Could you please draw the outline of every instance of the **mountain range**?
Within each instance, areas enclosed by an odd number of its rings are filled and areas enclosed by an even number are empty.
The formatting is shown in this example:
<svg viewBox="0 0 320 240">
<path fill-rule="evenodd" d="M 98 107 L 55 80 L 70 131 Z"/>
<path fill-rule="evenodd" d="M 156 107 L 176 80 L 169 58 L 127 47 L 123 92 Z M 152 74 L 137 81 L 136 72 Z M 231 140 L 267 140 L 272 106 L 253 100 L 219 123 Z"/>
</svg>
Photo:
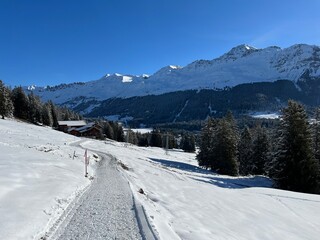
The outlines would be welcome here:
<svg viewBox="0 0 320 240">
<path fill-rule="evenodd" d="M 218 95 L 213 92 L 229 91 L 235 87 L 243 84 L 246 86 L 267 83 L 271 86 L 279 86 L 275 82 L 282 80 L 286 80 L 292 94 L 286 98 L 297 98 L 303 102 L 313 105 L 319 104 L 318 94 L 320 78 L 320 47 L 314 45 L 298 44 L 282 49 L 276 46 L 259 49 L 244 44 L 235 47 L 221 56 L 212 60 L 197 60 L 183 67 L 171 65 L 162 68 L 152 75 L 145 74 L 138 76 L 127 74 L 108 74 L 97 80 L 83 83 L 78 82 L 50 87 L 42 87 L 30 86 L 26 89 L 32 91 L 44 100 L 51 100 L 57 104 L 66 105 L 84 114 L 91 116 L 119 115 L 119 112 L 105 111 L 106 107 L 115 108 L 126 103 L 130 97 L 130 102 L 143 99 L 148 99 L 150 95 L 154 97 L 169 94 L 173 98 L 173 93 L 180 92 L 188 92 L 186 95 L 194 91 L 195 93 L 204 92 Z M 285 89 L 277 95 L 272 97 L 275 103 L 285 101 L 281 94 L 287 94 Z M 135 118 L 134 113 L 128 109 L 127 113 L 120 113 L 120 115 Z M 183 109 L 181 108 L 172 112 L 172 120 Z M 210 102 L 203 103 L 208 108 L 216 103 L 210 98 Z M 255 95 L 262 91 L 258 89 L 253 93 L 250 89 L 250 93 Z M 187 108 L 186 99 L 181 106 Z M 261 92 L 268 97 L 269 92 Z M 114 106 L 114 101 L 121 105 Z M 243 88 L 244 93 L 248 88 Z M 265 103 L 270 105 L 270 100 Z M 268 109 L 266 104 L 263 109 Z M 160 101 L 154 100 L 160 105 Z M 149 112 L 153 109 L 147 109 Z"/>
</svg>

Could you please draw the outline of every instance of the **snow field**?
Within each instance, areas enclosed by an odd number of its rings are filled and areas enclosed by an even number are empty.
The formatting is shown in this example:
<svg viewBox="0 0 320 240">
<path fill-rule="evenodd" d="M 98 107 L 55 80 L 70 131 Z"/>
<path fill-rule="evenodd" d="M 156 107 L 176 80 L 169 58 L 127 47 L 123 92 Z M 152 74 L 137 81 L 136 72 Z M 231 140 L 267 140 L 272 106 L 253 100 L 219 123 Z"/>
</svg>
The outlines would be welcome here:
<svg viewBox="0 0 320 240">
<path fill-rule="evenodd" d="M 271 188 L 271 181 L 264 177 L 242 177 L 238 178 L 220 175 L 198 168 L 195 158 L 195 154 L 185 153 L 175 150 L 169 151 L 167 155 L 164 150 L 159 148 L 143 148 L 130 145 L 124 148 L 124 144 L 111 141 L 102 142 L 92 141 L 86 141 L 83 146 L 101 151 L 105 151 L 115 157 L 129 168 L 129 170 L 122 170 L 129 180 L 135 198 L 144 206 L 151 225 L 155 230 L 160 239 L 195 239 L 199 240 L 224 239 L 264 239 L 268 240 L 283 239 L 319 239 L 320 231 L 320 196 L 279 190 Z M 143 188 L 144 194 L 138 192 L 139 188 Z"/>
<path fill-rule="evenodd" d="M 136 201 L 143 205 L 150 224 L 160 239 L 195 239 L 199 240 L 216 239 L 277 239 L 304 239 L 315 240 L 320 238 L 320 196 L 279 190 L 271 188 L 271 181 L 264 177 L 244 177 L 238 178 L 220 175 L 198 168 L 195 155 L 175 150 L 166 151 L 159 148 L 144 148 L 112 141 L 101 141 L 77 138 L 45 127 L 41 127 L 9 120 L 0 120 L 0 223 L 0 239 L 39 239 L 49 230 L 74 198 L 80 195 L 91 182 L 84 175 L 83 155 L 84 150 L 75 146 L 79 141 L 83 147 L 112 155 L 129 168 L 128 170 L 118 167 L 129 182 Z M 94 174 L 96 166 L 92 160 L 89 169 L 89 175 Z M 73 153 L 76 149 L 76 156 L 73 160 Z M 138 192 L 142 187 L 144 194 Z M 90 153 L 91 160 L 95 157 Z"/>
<path fill-rule="evenodd" d="M 41 127 L 12 120 L 0 120 L 0 187 L 0 233 L 1 239 L 39 239 L 54 223 L 71 201 L 80 194 L 83 189 L 90 184 L 90 180 L 84 177 L 84 167 L 83 158 L 84 150 L 70 145 L 71 143 L 79 139 L 45 127 Z M 94 167 L 89 167 L 89 175 L 93 175 Z M 74 150 L 76 152 L 74 160 L 73 158 Z M 95 158 L 91 154 L 91 159 Z"/>
</svg>

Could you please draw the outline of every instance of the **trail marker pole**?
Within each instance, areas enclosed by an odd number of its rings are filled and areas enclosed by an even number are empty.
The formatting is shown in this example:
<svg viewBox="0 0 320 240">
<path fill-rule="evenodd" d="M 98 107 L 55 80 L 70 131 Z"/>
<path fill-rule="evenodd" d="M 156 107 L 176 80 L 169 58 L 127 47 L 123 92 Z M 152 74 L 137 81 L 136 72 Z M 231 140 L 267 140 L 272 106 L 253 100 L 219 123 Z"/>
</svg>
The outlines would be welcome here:
<svg viewBox="0 0 320 240">
<path fill-rule="evenodd" d="M 88 176 L 87 167 L 89 163 L 89 160 L 87 154 L 87 150 L 86 148 L 84 156 L 85 162 L 84 160 L 85 168 L 85 177 L 87 177 Z"/>
<path fill-rule="evenodd" d="M 169 143 L 169 135 L 167 132 L 166 137 L 166 155 L 168 155 Z"/>
</svg>

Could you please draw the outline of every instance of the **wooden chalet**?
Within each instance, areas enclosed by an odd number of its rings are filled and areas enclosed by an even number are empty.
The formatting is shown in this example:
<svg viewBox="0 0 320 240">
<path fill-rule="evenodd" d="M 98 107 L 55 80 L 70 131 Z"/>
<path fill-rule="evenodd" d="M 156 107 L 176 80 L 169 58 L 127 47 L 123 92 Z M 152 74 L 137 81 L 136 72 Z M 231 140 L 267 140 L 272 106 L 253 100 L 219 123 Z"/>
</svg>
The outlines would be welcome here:
<svg viewBox="0 0 320 240">
<path fill-rule="evenodd" d="M 69 133 L 69 130 L 75 128 L 83 127 L 84 126 L 88 124 L 85 121 L 81 120 L 79 121 L 58 121 L 58 127 L 59 131 L 62 131 L 66 133 Z"/>
</svg>

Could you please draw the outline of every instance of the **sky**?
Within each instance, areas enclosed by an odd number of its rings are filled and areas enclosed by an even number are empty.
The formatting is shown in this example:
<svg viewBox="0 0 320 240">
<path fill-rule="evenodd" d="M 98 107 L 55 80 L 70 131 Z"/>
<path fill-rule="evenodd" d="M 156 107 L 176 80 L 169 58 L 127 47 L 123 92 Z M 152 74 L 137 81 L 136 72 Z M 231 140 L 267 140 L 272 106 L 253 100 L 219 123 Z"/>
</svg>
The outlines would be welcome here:
<svg viewBox="0 0 320 240">
<path fill-rule="evenodd" d="M 320 0 L 89 0 L 0 0 L 0 79 L 9 86 L 30 85 L 44 86 L 75 82 L 84 82 L 98 79 L 109 73 L 117 73 L 138 75 L 154 73 L 161 68 L 168 65 L 184 66 L 198 59 L 215 59 L 239 44 L 247 44 L 259 48 L 275 45 L 285 48 L 298 43 L 320 45 L 320 13 Z"/>
</svg>

